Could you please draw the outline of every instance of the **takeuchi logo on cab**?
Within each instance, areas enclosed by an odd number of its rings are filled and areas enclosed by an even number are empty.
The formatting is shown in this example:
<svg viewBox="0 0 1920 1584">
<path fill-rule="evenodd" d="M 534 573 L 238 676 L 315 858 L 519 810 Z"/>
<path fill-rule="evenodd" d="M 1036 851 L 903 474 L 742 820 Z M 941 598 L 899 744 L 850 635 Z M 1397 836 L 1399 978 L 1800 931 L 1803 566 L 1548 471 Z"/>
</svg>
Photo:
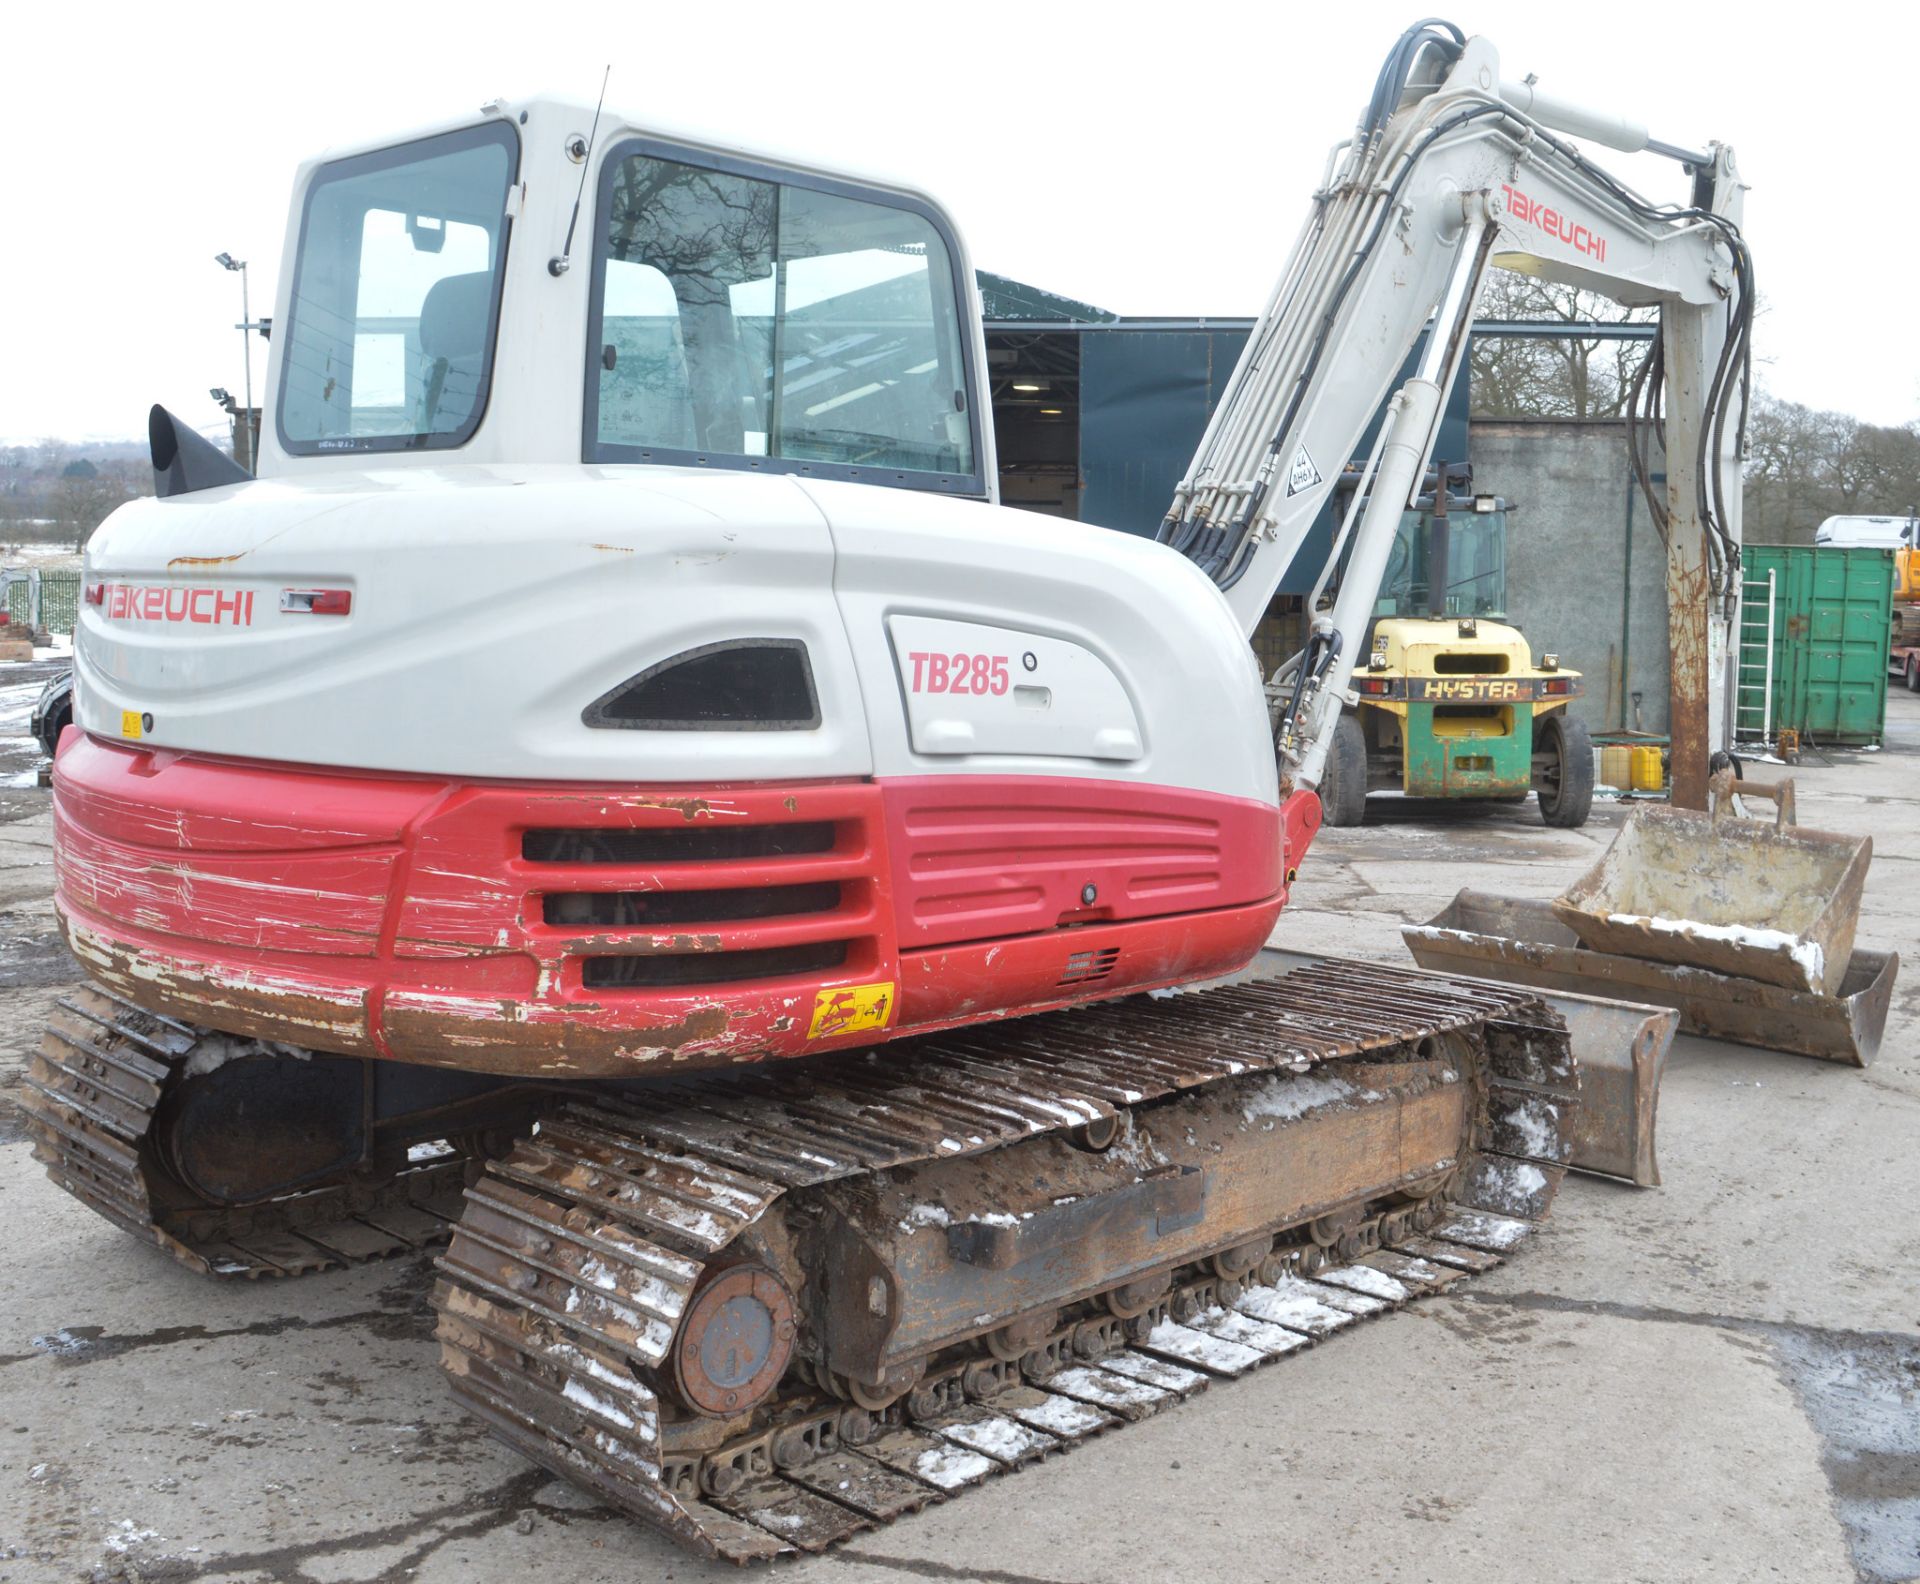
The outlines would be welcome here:
<svg viewBox="0 0 1920 1584">
<path fill-rule="evenodd" d="M 88 601 L 101 606 L 107 618 L 146 621 L 185 622 L 215 625 L 251 626 L 253 619 L 254 591 L 171 585 L 138 585 L 111 583 L 100 586 L 99 596 Z"/>
</svg>

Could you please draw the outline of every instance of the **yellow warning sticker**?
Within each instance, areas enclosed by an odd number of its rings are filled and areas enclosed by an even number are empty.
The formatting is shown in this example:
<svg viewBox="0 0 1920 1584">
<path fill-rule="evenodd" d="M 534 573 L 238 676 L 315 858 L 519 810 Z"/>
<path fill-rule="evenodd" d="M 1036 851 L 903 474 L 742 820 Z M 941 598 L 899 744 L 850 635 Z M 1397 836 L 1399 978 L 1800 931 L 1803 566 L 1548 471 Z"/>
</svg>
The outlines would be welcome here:
<svg viewBox="0 0 1920 1584">
<path fill-rule="evenodd" d="M 809 1040 L 835 1037 L 862 1031 L 885 1028 L 889 1024 L 895 1001 L 895 986 L 891 982 L 818 991 L 808 1035 Z"/>
<path fill-rule="evenodd" d="M 121 714 L 121 730 L 123 738 L 136 739 L 142 738 L 142 712 L 123 710 Z"/>
</svg>

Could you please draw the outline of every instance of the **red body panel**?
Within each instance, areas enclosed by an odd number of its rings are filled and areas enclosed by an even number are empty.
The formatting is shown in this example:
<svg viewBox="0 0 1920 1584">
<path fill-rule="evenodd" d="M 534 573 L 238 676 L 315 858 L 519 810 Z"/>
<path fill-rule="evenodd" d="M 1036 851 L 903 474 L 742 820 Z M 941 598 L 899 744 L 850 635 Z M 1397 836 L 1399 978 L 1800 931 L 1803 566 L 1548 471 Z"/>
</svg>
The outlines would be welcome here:
<svg viewBox="0 0 1920 1584">
<path fill-rule="evenodd" d="M 1183 790 L 1079 779 L 951 776 L 887 780 L 881 783 L 893 874 L 898 939 L 903 949 L 1051 930 L 1066 925 L 1135 919 L 1240 906 L 1274 897 L 1281 889 L 1280 824 L 1271 805 Z"/>
<path fill-rule="evenodd" d="M 1210 976 L 1242 966 L 1263 943 L 1284 900 L 1285 884 L 1318 820 L 1311 793 L 1290 799 L 1286 810 L 1191 791 L 1058 778 L 926 778 L 687 789 L 449 781 L 210 760 L 104 743 L 69 731 L 55 774 L 57 900 L 73 951 L 106 985 L 153 1009 L 228 1030 L 315 1048 L 501 1073 L 596 1077 L 798 1055 Z"/>
</svg>

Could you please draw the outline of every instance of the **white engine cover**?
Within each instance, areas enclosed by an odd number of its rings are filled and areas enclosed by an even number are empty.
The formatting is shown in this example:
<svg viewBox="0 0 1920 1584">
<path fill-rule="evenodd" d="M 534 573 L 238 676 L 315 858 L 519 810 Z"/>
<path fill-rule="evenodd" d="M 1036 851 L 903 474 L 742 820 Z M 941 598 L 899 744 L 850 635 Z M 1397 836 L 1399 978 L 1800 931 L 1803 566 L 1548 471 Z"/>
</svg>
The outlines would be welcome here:
<svg viewBox="0 0 1920 1584">
<path fill-rule="evenodd" d="M 1257 666 L 1220 593 L 1182 557 L 1142 540 L 1013 509 L 882 488 L 715 470 L 572 465 L 423 467 L 267 479 L 122 507 L 92 540 L 76 648 L 78 724 L 102 738 L 265 761 L 478 778 L 698 783 L 970 773 L 1098 776 L 1274 801 L 1276 781 Z M 581 711 L 627 679 L 692 648 L 747 637 L 804 642 L 822 717 L 813 729 L 664 731 L 588 727 Z M 282 609 L 287 592 L 349 590 L 348 615 Z"/>
</svg>

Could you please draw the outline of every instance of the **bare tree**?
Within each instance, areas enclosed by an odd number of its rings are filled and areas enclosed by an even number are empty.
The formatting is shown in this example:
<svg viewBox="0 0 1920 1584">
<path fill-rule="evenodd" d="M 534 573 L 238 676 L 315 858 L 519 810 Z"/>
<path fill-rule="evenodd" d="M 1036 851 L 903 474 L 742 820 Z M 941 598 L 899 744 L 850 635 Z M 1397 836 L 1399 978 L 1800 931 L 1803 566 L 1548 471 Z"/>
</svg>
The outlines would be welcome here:
<svg viewBox="0 0 1920 1584">
<path fill-rule="evenodd" d="M 1903 426 L 1869 426 L 1844 413 L 1816 410 L 1759 393 L 1749 420 L 1744 502 L 1746 538 L 1759 543 L 1810 543 L 1820 521 L 1833 514 L 1900 515 L 1920 506 L 1920 421 Z"/>
<path fill-rule="evenodd" d="M 1542 337 L 1475 335 L 1471 357 L 1473 417 L 1524 417 L 1603 418 L 1623 416 L 1634 375 L 1647 351 L 1647 342 L 1572 333 Z M 1491 271 L 1478 309 L 1481 318 L 1554 323 L 1571 326 L 1649 321 L 1657 317 L 1654 309 L 1627 308 L 1602 296 L 1504 269 Z"/>
<path fill-rule="evenodd" d="M 52 499 L 53 515 L 64 539 L 71 540 L 76 551 L 82 550 L 93 533 L 112 511 L 137 494 L 149 492 L 137 487 L 124 464 L 110 463 L 84 471 L 70 465 L 60 478 Z"/>
</svg>

